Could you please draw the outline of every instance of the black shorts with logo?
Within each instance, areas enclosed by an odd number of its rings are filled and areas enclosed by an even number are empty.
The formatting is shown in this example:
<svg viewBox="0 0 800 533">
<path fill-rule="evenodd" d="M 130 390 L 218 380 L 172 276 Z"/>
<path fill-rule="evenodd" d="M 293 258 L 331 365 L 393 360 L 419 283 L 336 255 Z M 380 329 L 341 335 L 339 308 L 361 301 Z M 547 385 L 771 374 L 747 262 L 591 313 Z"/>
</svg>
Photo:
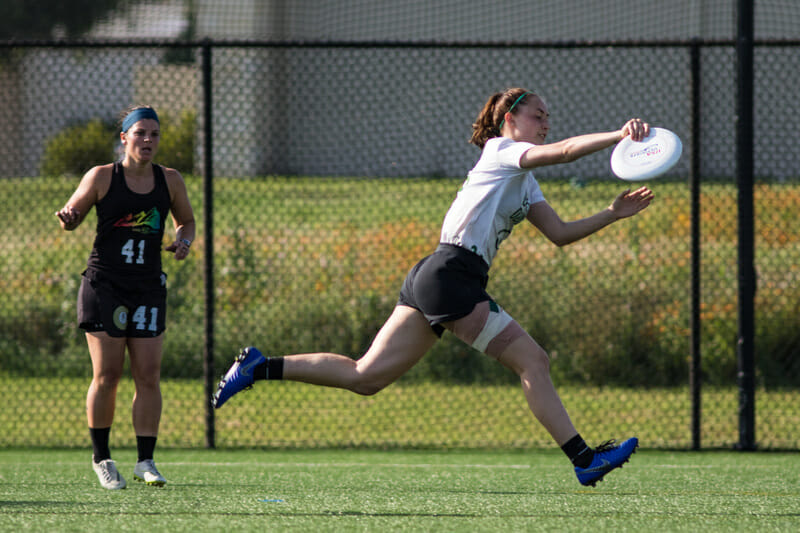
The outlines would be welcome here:
<svg viewBox="0 0 800 533">
<path fill-rule="evenodd" d="M 162 272 L 159 280 L 131 280 L 127 278 L 117 278 L 93 269 L 88 269 L 83 273 L 78 295 L 78 323 L 80 328 L 88 332 L 104 331 L 113 337 L 156 337 L 165 330 L 166 307 L 166 275 Z"/>
<path fill-rule="evenodd" d="M 469 314 L 478 303 L 492 299 L 485 290 L 488 282 L 488 265 L 480 256 L 465 248 L 449 244 L 439 244 L 435 252 L 419 261 L 409 272 L 401 288 L 398 304 L 412 307 L 423 313 L 437 335 L 441 336 L 444 330 L 440 323 L 456 320 Z"/>
</svg>

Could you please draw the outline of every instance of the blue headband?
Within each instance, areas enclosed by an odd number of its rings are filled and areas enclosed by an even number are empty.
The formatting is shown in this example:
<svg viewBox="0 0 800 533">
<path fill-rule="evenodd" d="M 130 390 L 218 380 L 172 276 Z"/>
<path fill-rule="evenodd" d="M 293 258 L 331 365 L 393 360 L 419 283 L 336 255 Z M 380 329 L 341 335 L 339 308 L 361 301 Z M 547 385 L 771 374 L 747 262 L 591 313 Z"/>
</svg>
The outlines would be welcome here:
<svg viewBox="0 0 800 533">
<path fill-rule="evenodd" d="M 529 92 L 525 92 L 520 96 L 519 96 L 509 108 L 507 112 L 511 112 L 514 108 L 525 96 L 530 94 L 534 94 L 533 92 L 527 91 Z M 505 120 L 505 118 L 503 118 L 497 130 L 501 130 L 504 124 Z"/>
<path fill-rule="evenodd" d="M 122 132 L 125 132 L 138 121 L 146 119 L 153 119 L 160 124 L 157 113 L 154 109 L 146 107 L 142 107 L 133 110 L 125 117 L 122 123 Z"/>
</svg>

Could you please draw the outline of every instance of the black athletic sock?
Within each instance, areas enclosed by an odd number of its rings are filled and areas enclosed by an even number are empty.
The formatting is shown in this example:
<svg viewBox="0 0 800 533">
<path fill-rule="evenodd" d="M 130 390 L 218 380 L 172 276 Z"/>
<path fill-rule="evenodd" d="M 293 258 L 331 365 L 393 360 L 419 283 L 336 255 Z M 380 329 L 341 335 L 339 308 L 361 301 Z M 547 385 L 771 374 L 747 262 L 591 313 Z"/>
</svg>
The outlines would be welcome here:
<svg viewBox="0 0 800 533">
<path fill-rule="evenodd" d="M 140 436 L 136 436 L 137 443 L 138 461 L 153 459 L 154 450 L 156 445 L 157 437 L 155 436 Z"/>
<path fill-rule="evenodd" d="M 264 362 L 254 367 L 253 372 L 254 380 L 279 380 L 283 379 L 283 371 L 284 357 L 275 357 L 273 358 L 269 358 Z"/>
<path fill-rule="evenodd" d="M 561 446 L 561 448 L 569 458 L 574 466 L 582 468 L 585 468 L 589 466 L 594 458 L 594 450 L 589 447 L 588 446 L 580 435 L 577 435 Z"/>
<path fill-rule="evenodd" d="M 106 428 L 89 428 L 90 436 L 93 449 L 93 459 L 96 464 L 111 457 L 109 446 L 110 427 Z"/>
</svg>

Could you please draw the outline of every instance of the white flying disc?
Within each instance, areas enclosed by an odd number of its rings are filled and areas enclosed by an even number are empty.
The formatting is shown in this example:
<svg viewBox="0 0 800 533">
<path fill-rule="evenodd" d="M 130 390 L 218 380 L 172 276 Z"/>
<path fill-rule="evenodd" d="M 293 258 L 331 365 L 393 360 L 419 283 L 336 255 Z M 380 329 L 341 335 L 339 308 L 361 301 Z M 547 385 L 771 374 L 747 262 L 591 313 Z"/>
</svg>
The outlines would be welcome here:
<svg viewBox="0 0 800 533">
<path fill-rule="evenodd" d="M 654 127 L 650 129 L 649 135 L 641 141 L 633 141 L 630 137 L 626 137 L 618 143 L 612 153 L 610 161 L 611 168 L 615 175 L 624 180 L 631 181 L 640 181 L 654 178 L 666 172 L 676 164 L 682 153 L 682 144 L 678 136 L 671 131 L 663 128 Z"/>
</svg>

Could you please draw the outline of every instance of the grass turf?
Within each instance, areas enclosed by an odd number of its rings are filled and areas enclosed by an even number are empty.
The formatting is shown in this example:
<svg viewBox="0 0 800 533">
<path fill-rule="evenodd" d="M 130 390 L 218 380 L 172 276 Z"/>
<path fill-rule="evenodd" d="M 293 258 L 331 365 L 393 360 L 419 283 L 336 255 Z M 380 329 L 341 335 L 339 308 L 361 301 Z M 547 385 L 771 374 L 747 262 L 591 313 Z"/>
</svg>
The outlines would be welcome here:
<svg viewBox="0 0 800 533">
<path fill-rule="evenodd" d="M 131 449 L 115 450 L 115 459 L 129 483 L 128 490 L 111 492 L 101 489 L 89 464 L 90 451 L 50 449 L 0 449 L 0 530 L 63 531 L 113 530 L 228 531 L 726 531 L 795 531 L 800 525 L 800 484 L 797 453 L 691 452 L 640 450 L 622 470 L 611 473 L 596 489 L 579 486 L 565 457 L 558 450 L 530 451 L 488 451 L 238 450 L 158 450 L 156 460 L 170 484 L 163 488 L 146 487 L 131 480 L 135 454 Z"/>
</svg>

